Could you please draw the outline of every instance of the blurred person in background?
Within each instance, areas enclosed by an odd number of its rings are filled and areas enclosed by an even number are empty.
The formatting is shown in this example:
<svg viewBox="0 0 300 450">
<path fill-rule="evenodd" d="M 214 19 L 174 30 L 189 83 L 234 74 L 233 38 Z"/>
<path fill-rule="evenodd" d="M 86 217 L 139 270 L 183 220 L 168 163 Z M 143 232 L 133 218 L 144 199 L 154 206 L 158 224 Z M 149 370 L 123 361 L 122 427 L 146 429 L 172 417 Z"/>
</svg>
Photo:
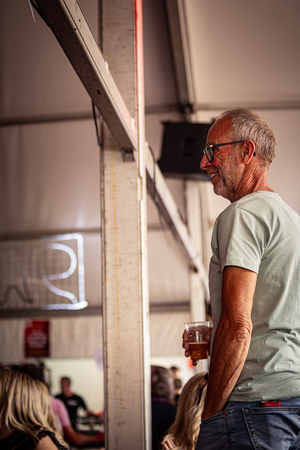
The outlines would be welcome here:
<svg viewBox="0 0 300 450">
<path fill-rule="evenodd" d="M 175 389 L 174 396 L 174 402 L 176 406 L 177 406 L 183 383 L 182 384 L 182 380 L 180 378 L 180 369 L 176 366 L 172 366 L 170 369 L 171 373 L 173 374 L 174 380 L 174 391 Z"/>
<path fill-rule="evenodd" d="M 170 370 L 166 368 L 158 366 L 151 366 L 151 391 L 152 401 L 151 400 L 152 407 L 152 446 L 153 450 L 157 450 L 161 448 L 161 441 L 172 423 L 174 422 L 176 414 L 176 407 L 174 403 L 174 379 Z"/>
<path fill-rule="evenodd" d="M 86 404 L 82 397 L 74 393 L 71 389 L 71 379 L 65 376 L 61 378 L 61 388 L 62 392 L 54 397 L 60 400 L 64 403 L 68 411 L 72 426 L 76 428 L 76 422 L 78 415 L 78 409 L 81 407 L 85 411 L 88 416 L 96 417 L 100 416 L 87 408 Z"/>
<path fill-rule="evenodd" d="M 179 378 L 174 378 L 174 402 L 177 407 L 179 399 L 179 398 L 181 394 L 183 384 L 181 379 Z"/>
<path fill-rule="evenodd" d="M 0 450 L 66 450 L 67 447 L 57 438 L 56 431 L 49 423 L 43 407 L 40 392 L 32 379 L 27 375 L 17 371 L 0 369 Z"/>
<path fill-rule="evenodd" d="M 179 379 L 180 377 L 180 368 L 176 366 L 171 366 L 171 368 L 170 369 L 174 377 L 174 379 Z"/>
</svg>

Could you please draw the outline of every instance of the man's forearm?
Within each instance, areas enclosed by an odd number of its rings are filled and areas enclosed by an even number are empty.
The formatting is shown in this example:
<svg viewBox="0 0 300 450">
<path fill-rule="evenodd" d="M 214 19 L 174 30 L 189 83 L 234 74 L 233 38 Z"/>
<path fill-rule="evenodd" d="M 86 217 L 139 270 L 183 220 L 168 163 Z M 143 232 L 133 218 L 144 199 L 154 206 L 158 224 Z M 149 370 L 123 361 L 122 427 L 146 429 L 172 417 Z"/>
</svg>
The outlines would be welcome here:
<svg viewBox="0 0 300 450">
<path fill-rule="evenodd" d="M 243 367 L 249 348 L 251 337 L 251 325 L 247 326 L 243 325 L 230 325 L 224 321 L 220 322 L 215 337 L 211 357 L 206 402 L 202 417 L 204 419 L 222 411 L 238 379 Z"/>
</svg>

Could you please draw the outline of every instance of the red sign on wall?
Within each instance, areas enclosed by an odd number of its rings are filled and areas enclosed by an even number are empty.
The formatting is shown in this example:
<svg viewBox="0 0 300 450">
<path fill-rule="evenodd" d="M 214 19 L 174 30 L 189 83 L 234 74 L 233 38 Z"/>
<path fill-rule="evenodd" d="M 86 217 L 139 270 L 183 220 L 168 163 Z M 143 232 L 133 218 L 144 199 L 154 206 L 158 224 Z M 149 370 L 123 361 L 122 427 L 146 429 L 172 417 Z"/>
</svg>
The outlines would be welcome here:
<svg viewBox="0 0 300 450">
<path fill-rule="evenodd" d="M 33 320 L 25 329 L 25 357 L 49 357 L 49 321 L 43 320 Z"/>
</svg>

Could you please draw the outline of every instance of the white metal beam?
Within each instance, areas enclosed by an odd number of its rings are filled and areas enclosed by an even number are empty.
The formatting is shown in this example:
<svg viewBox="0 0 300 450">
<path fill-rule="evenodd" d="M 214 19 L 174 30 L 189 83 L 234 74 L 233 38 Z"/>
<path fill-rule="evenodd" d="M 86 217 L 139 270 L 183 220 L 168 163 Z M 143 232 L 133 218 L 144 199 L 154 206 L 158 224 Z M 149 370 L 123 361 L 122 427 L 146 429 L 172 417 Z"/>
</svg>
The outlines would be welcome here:
<svg viewBox="0 0 300 450">
<path fill-rule="evenodd" d="M 137 133 L 135 121 L 130 114 L 121 94 L 109 70 L 108 65 L 103 56 L 80 7 L 76 0 L 35 0 L 44 19 L 53 32 L 97 108 L 100 112 L 121 149 L 137 149 Z"/>
<path fill-rule="evenodd" d="M 185 255 L 189 258 L 192 268 L 196 271 L 202 271 L 201 263 L 198 258 L 196 249 L 190 235 L 187 227 L 182 220 L 179 210 L 172 196 L 158 165 L 154 161 L 152 152 L 150 151 L 148 143 L 146 141 L 144 151 L 146 168 L 147 170 L 147 188 L 150 195 L 158 208 L 159 212 L 163 217 L 166 223 L 170 228 L 174 232 L 184 250 Z"/>
</svg>

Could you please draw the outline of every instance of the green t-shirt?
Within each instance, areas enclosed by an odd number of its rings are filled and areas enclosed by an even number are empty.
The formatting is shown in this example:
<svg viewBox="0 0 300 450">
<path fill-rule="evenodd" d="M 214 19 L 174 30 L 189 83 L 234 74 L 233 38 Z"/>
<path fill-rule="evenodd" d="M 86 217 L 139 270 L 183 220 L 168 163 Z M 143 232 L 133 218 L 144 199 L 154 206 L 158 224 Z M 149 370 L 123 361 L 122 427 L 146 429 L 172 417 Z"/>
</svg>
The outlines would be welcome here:
<svg viewBox="0 0 300 450">
<path fill-rule="evenodd" d="M 233 203 L 220 214 L 215 223 L 212 238 L 212 254 L 209 276 L 214 329 L 216 329 L 221 314 L 221 296 L 222 274 L 225 266 L 238 266 L 255 272 L 258 276 L 253 302 L 252 317 L 253 327 L 250 347 L 243 369 L 229 400 L 236 401 L 251 401 L 285 399 L 300 396 L 300 217 L 276 193 L 265 191 L 257 191 Z"/>
</svg>

